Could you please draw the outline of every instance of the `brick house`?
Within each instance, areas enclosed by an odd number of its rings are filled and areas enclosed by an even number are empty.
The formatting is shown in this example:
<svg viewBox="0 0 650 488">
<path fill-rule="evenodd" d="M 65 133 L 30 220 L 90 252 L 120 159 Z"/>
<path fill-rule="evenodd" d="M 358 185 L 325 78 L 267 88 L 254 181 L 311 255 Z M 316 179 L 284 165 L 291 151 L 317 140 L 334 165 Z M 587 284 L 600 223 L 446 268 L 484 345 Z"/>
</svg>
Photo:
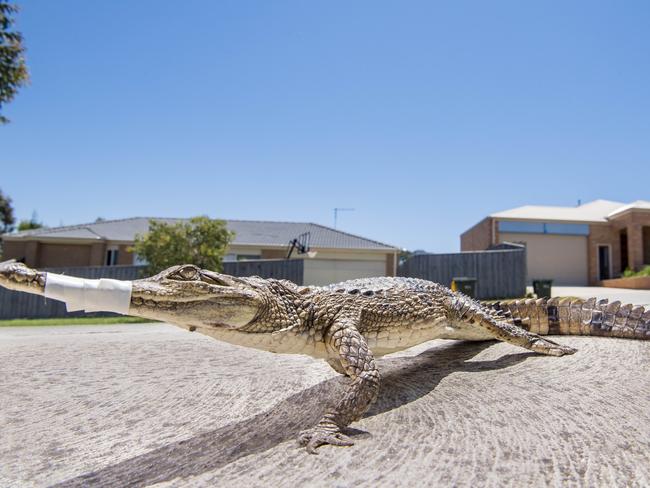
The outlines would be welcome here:
<svg viewBox="0 0 650 488">
<path fill-rule="evenodd" d="M 224 260 L 229 261 L 252 259 L 278 259 L 287 257 L 288 242 L 307 233 L 312 255 L 293 253 L 291 259 L 305 259 L 305 284 L 320 285 L 355 278 L 374 276 L 395 276 L 399 248 L 373 240 L 312 223 L 226 220 L 227 227 L 236 234 Z M 137 217 L 118 220 L 102 221 L 89 224 L 39 229 L 3 235 L 3 259 L 18 259 L 35 268 L 80 266 L 123 265 L 141 264 L 130 249 L 137 235 L 148 231 L 150 218 Z M 174 223 L 183 219 L 159 219 L 154 220 Z"/>
<path fill-rule="evenodd" d="M 650 262 L 650 202 L 641 200 L 628 204 L 604 200 L 596 200 L 576 207 L 524 206 L 491 214 L 461 235 L 461 251 L 483 250 L 502 242 L 524 243 L 527 249 L 528 281 L 537 278 L 552 278 L 557 285 L 595 285 L 604 279 L 617 277 L 627 268 L 637 270 Z"/>
</svg>

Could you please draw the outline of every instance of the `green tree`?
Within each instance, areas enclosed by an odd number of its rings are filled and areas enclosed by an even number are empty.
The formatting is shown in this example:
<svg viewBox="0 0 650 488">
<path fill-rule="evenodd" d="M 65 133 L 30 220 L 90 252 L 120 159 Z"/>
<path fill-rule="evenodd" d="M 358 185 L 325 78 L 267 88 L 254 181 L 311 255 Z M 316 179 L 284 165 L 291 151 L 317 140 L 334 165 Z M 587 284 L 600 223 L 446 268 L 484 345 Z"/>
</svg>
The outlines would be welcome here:
<svg viewBox="0 0 650 488">
<path fill-rule="evenodd" d="M 17 93 L 18 89 L 26 84 L 28 80 L 28 74 L 24 57 L 24 48 L 22 35 L 18 32 L 12 30 L 13 22 L 12 15 L 18 11 L 17 7 L 4 0 L 0 0 L 0 110 L 4 104 L 11 101 Z M 0 124 L 8 122 L 8 119 L 0 115 Z"/>
<path fill-rule="evenodd" d="M 181 264 L 193 264 L 205 269 L 216 271 L 221 271 L 223 257 L 228 246 L 234 237 L 234 233 L 228 230 L 224 221 L 220 220 L 212 220 L 205 216 L 199 216 L 183 222 L 172 224 L 151 220 L 148 233 L 137 236 L 132 250 L 136 253 L 138 257 L 148 262 L 148 272 L 157 273 L 170 266 Z"/>
<path fill-rule="evenodd" d="M 4 195 L 0 189 L 0 234 L 10 232 L 13 230 L 15 221 L 14 215 L 14 211 L 11 202 L 12 202 L 10 197 Z"/>
<path fill-rule="evenodd" d="M 17 229 L 19 232 L 22 231 L 37 229 L 44 227 L 43 223 L 38 220 L 37 214 L 34 210 L 30 219 L 28 220 L 21 220 L 18 225 Z"/>
</svg>

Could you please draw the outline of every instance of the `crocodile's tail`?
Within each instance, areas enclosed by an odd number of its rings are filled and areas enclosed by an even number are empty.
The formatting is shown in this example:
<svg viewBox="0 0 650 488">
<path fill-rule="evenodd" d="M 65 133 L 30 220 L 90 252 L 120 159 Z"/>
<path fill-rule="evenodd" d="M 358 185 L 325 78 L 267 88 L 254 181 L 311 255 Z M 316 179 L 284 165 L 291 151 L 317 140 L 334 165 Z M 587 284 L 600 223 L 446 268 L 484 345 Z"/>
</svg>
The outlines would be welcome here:
<svg viewBox="0 0 650 488">
<path fill-rule="evenodd" d="M 533 333 L 541 335 L 586 335 L 627 338 L 650 340 L 650 310 L 646 311 L 643 306 L 623 305 L 618 301 L 608 303 L 607 299 L 599 300 L 592 298 L 586 300 L 574 298 L 543 298 L 487 303 L 483 304 L 495 311 L 502 318 Z"/>
</svg>

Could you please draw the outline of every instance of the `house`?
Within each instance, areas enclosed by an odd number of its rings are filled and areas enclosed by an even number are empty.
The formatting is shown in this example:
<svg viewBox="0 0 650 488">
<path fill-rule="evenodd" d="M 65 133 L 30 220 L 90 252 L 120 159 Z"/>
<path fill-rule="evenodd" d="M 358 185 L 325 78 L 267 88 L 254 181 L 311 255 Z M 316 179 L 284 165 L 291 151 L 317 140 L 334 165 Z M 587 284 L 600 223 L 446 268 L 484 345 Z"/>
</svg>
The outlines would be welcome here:
<svg viewBox="0 0 650 488">
<path fill-rule="evenodd" d="M 236 234 L 225 256 L 225 261 L 287 258 L 289 241 L 300 238 L 309 241 L 311 253 L 292 253 L 291 259 L 305 259 L 304 284 L 319 285 L 361 277 L 395 275 L 399 248 L 369 239 L 313 223 L 226 220 L 227 227 Z M 29 266 L 39 268 L 56 267 L 142 264 L 130 249 L 137 235 L 147 232 L 151 218 L 136 217 L 117 220 L 109 220 L 86 224 L 33 230 L 3 235 L 3 259 L 21 259 Z M 183 219 L 156 218 L 155 220 L 173 224 Z"/>
<path fill-rule="evenodd" d="M 525 243 L 527 250 L 528 280 L 550 278 L 558 285 L 595 285 L 604 279 L 618 277 L 627 268 L 637 270 L 650 262 L 650 201 L 639 200 L 629 204 L 605 200 L 597 200 L 574 207 L 544 206 L 524 206 L 491 214 L 461 235 L 461 251 L 482 250 L 503 242 Z"/>
</svg>

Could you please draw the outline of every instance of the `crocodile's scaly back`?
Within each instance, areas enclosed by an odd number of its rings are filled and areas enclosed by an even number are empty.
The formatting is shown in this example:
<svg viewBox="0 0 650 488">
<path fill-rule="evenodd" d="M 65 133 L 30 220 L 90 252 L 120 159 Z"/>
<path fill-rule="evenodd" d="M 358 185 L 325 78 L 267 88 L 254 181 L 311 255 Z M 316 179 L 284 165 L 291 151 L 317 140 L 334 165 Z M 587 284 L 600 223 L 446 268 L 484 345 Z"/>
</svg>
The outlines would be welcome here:
<svg viewBox="0 0 650 488">
<path fill-rule="evenodd" d="M 535 334 L 546 335 L 586 335 L 650 340 L 650 310 L 645 311 L 644 306 L 622 305 L 620 301 L 609 302 L 605 299 L 599 300 L 592 298 L 586 300 L 577 298 L 532 299 L 498 302 L 486 305 L 498 313 L 500 317 Z"/>
<path fill-rule="evenodd" d="M 343 291 L 348 293 L 379 292 L 377 291 L 405 288 L 415 291 L 428 292 L 435 291 L 439 292 L 443 290 L 449 291 L 449 289 L 437 283 L 417 278 L 403 277 L 375 277 L 371 278 L 366 278 L 354 279 L 325 286 L 312 288 L 316 290 Z"/>
</svg>

